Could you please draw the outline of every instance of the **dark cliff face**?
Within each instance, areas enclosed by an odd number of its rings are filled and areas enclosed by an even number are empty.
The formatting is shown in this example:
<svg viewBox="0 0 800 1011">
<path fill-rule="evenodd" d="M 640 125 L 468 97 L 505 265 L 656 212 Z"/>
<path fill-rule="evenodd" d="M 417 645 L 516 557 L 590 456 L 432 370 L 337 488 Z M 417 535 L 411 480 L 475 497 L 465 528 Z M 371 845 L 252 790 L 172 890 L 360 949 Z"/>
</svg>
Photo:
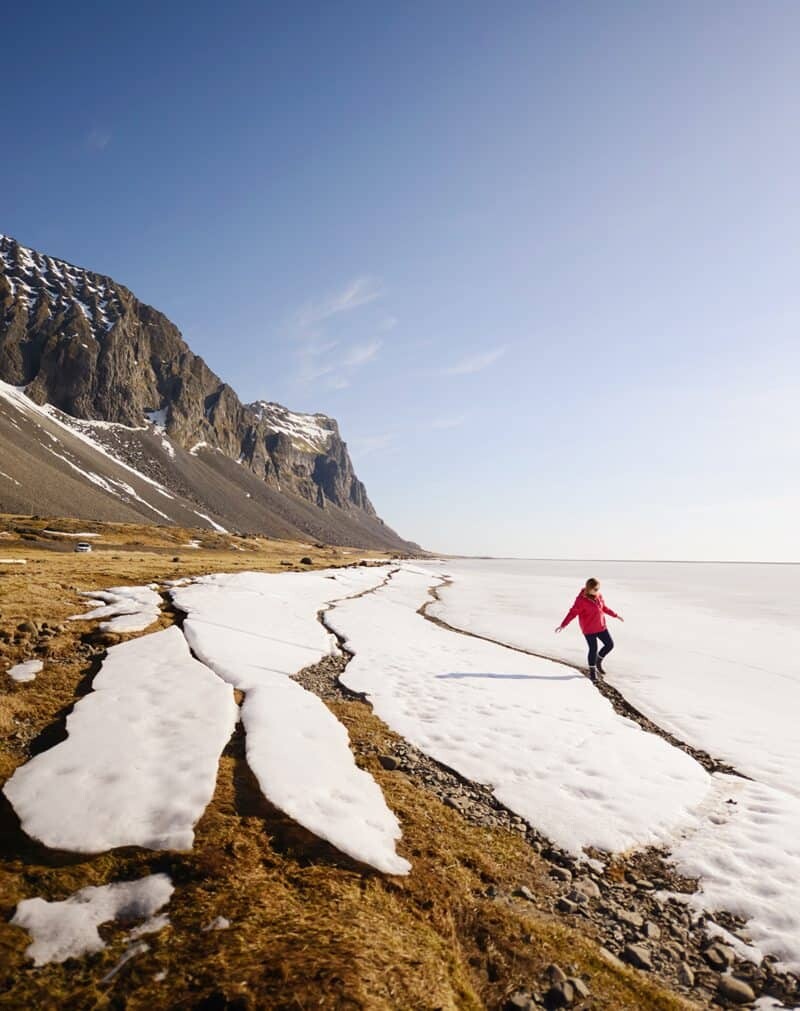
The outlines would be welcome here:
<svg viewBox="0 0 800 1011">
<path fill-rule="evenodd" d="M 0 237 L 0 380 L 26 389 L 27 395 L 39 404 L 47 403 L 76 418 L 117 423 L 134 428 L 157 424 L 173 442 L 191 452 L 202 446 L 219 451 L 242 466 L 274 490 L 301 498 L 324 510 L 329 502 L 342 510 L 378 520 L 362 483 L 358 480 L 335 421 L 323 415 L 302 415 L 265 401 L 243 406 L 236 394 L 186 344 L 177 328 L 160 312 L 138 301 L 128 289 L 108 278 L 25 248 L 8 237 Z"/>
</svg>

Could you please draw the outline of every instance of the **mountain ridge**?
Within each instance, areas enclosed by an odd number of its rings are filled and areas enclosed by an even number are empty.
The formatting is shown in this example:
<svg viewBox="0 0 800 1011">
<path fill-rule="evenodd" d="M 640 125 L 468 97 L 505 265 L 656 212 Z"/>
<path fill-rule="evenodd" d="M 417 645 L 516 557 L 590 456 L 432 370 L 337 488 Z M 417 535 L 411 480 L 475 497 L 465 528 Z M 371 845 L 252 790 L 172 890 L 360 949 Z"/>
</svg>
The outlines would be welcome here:
<svg viewBox="0 0 800 1011">
<path fill-rule="evenodd" d="M 414 549 L 379 518 L 354 468 L 336 421 L 323 414 L 303 414 L 266 399 L 247 404 L 189 346 L 176 326 L 160 311 L 138 300 L 128 288 L 108 277 L 29 248 L 6 236 L 0 236 L 0 379 L 11 388 L 22 388 L 33 403 L 60 412 L 61 421 L 77 430 L 91 425 L 92 437 L 124 463 L 135 457 L 144 475 L 156 468 L 166 486 L 244 531 L 270 533 L 276 523 L 250 509 L 226 509 L 223 502 L 208 503 L 208 476 L 198 464 L 230 470 L 218 457 L 224 457 L 271 492 L 260 507 L 274 511 L 297 533 L 357 546 Z M 5 482 L 0 481 L 0 509 L 13 498 Z M 5 403 L 18 411 L 21 405 L 6 392 Z M 175 456 L 177 474 L 164 476 Z"/>
</svg>

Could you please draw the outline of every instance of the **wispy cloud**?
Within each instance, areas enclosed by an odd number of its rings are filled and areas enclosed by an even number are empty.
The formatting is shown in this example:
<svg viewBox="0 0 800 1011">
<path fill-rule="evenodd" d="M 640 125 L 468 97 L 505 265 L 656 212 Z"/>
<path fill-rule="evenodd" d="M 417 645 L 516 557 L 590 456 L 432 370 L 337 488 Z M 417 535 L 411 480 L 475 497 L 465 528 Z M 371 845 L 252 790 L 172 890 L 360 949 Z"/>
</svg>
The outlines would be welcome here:
<svg viewBox="0 0 800 1011">
<path fill-rule="evenodd" d="M 442 417 L 436 418 L 429 422 L 429 427 L 435 429 L 451 429 L 459 427 L 465 423 L 466 419 L 466 415 L 457 415 L 459 416 Z"/>
<path fill-rule="evenodd" d="M 98 128 L 94 128 L 88 132 L 86 139 L 86 146 L 93 151 L 102 151 L 109 145 L 112 135 L 110 131 Z"/>
<path fill-rule="evenodd" d="M 325 365 L 315 364 L 313 358 L 309 359 L 304 356 L 301 362 L 301 369 L 300 378 L 303 383 L 312 383 L 317 380 L 331 376 L 334 370 L 333 365 Z"/>
<path fill-rule="evenodd" d="M 463 358 L 454 364 L 443 369 L 443 373 L 449 375 L 461 375 L 477 373 L 489 367 L 505 354 L 507 349 L 503 346 L 491 350 Z"/>
<path fill-rule="evenodd" d="M 350 314 L 382 297 L 385 289 L 378 279 L 366 275 L 352 280 L 339 290 L 322 298 L 310 300 L 289 318 L 288 327 L 297 366 L 295 382 L 306 385 L 318 383 L 330 390 L 342 390 L 349 387 L 356 371 L 375 359 L 383 346 L 383 337 L 370 336 L 369 332 L 386 333 L 396 325 L 397 320 L 383 310 L 345 321 L 335 318 L 343 314 Z M 352 339 L 363 335 L 362 339 Z"/>
<path fill-rule="evenodd" d="M 356 367 L 367 363 L 376 357 L 383 343 L 381 340 L 373 340 L 365 343 L 353 345 L 345 355 L 343 359 L 343 364 L 347 367 Z"/>
<path fill-rule="evenodd" d="M 321 323 L 340 313 L 348 312 L 382 297 L 384 293 L 383 287 L 377 279 L 366 276 L 353 279 L 344 288 L 321 299 L 308 302 L 297 312 L 294 322 L 301 331 Z"/>
</svg>

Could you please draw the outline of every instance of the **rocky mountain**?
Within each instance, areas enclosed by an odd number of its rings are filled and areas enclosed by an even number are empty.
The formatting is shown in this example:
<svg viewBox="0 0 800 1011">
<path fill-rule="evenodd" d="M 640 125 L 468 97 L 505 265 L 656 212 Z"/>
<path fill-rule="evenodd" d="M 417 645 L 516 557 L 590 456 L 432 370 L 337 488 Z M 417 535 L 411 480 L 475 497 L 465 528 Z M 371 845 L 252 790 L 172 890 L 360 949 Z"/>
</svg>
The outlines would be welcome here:
<svg viewBox="0 0 800 1011">
<path fill-rule="evenodd" d="M 146 487 L 160 486 L 158 511 L 169 521 L 185 522 L 185 512 L 211 514 L 215 525 L 278 536 L 309 536 L 335 543 L 406 550 L 413 548 L 380 520 L 354 470 L 336 421 L 322 414 L 300 414 L 266 400 L 247 405 L 190 349 L 173 323 L 114 280 L 27 248 L 0 235 L 0 483 L 0 511 L 19 511 L 32 504 L 38 512 L 64 512 L 63 482 L 74 483 L 71 514 L 110 519 L 153 518 L 153 509 L 118 484 L 129 484 L 132 472 Z M 67 452 L 53 453 L 53 439 L 66 444 Z M 110 472 L 120 464 L 128 477 Z M 163 494 L 175 505 L 164 509 Z"/>
</svg>

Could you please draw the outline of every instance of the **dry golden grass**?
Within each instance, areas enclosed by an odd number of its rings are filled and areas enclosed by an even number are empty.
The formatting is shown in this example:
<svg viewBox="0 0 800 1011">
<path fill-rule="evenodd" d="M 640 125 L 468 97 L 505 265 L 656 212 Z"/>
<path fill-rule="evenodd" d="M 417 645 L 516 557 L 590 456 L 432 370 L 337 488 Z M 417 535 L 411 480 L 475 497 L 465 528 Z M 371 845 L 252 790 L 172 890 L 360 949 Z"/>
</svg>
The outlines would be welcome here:
<svg viewBox="0 0 800 1011">
<path fill-rule="evenodd" d="M 358 760 L 378 780 L 404 828 L 400 851 L 414 863 L 408 878 L 387 878 L 354 863 L 292 822 L 263 798 L 244 759 L 244 740 L 238 730 L 221 760 L 215 795 L 197 827 L 193 851 L 157 853 L 133 848 L 92 856 L 57 853 L 29 841 L 3 797 L 0 816 L 0 1007 L 19 1009 L 125 1008 L 138 1011 L 167 1008 L 340 1009 L 474 1009 L 498 1007 L 516 985 L 537 985 L 544 967 L 553 960 L 589 977 L 594 1008 L 667 1010 L 692 1007 L 636 971 L 607 964 L 594 941 L 522 900 L 497 900 L 485 894 L 490 883 L 505 895 L 523 883 L 540 895 L 551 889 L 546 866 L 516 834 L 476 827 L 401 773 L 385 771 L 374 756 L 390 749 L 395 736 L 360 701 L 330 704 L 349 732 Z M 170 927 L 145 938 L 151 949 L 131 960 L 106 985 L 100 982 L 125 949 L 125 924 L 100 927 L 109 947 L 97 955 L 35 969 L 24 956 L 28 935 L 8 922 L 19 899 L 35 895 L 61 900 L 83 886 L 135 878 L 160 870 L 170 874 L 176 889 L 168 908 Z M 0 577 L 5 586 L 2 625 L 8 630 L 24 617 L 56 623 L 77 610 L 77 590 L 207 571 L 235 571 L 238 567 L 273 569 L 308 552 L 319 565 L 347 560 L 308 546 L 264 542 L 240 567 L 237 550 L 194 552 L 178 565 L 149 549 L 121 550 L 120 557 L 27 550 L 29 568 Z M 68 707 L 89 688 L 94 669 L 75 655 L 75 645 L 89 624 L 74 623 L 52 640 L 44 671 L 29 685 L 8 684 L 0 705 L 0 778 L 5 779 L 27 755 L 58 739 Z M 220 914 L 232 922 L 228 930 L 204 932 L 201 928 Z"/>
</svg>

